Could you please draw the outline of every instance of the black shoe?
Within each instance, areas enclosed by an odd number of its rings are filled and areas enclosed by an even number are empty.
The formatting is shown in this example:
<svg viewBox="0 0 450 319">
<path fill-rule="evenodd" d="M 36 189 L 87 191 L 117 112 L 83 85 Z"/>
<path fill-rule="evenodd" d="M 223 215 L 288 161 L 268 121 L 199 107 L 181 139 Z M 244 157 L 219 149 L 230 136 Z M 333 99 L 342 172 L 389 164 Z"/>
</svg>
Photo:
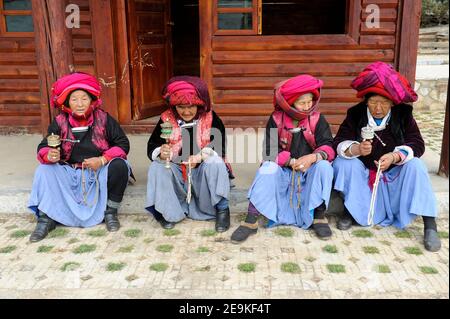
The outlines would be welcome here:
<svg viewBox="0 0 450 319">
<path fill-rule="evenodd" d="M 424 243 L 425 249 L 432 252 L 436 252 L 440 250 L 441 246 L 441 242 L 437 231 L 433 229 L 425 229 L 424 234 Z"/>
<path fill-rule="evenodd" d="M 339 219 L 336 226 L 340 230 L 347 230 L 351 228 L 351 227 L 354 223 L 355 222 L 352 216 L 345 206 L 344 208 L 344 212 L 342 216 Z"/>
<path fill-rule="evenodd" d="M 117 209 L 115 208 L 107 207 L 107 208 L 105 212 L 104 219 L 106 226 L 106 227 L 109 232 L 117 232 L 120 228 L 120 223 L 118 217 Z"/>
<path fill-rule="evenodd" d="M 230 212 L 229 208 L 227 208 L 223 210 L 216 213 L 216 215 L 215 230 L 218 232 L 226 232 L 230 227 Z"/>
<path fill-rule="evenodd" d="M 249 236 L 257 233 L 258 227 L 258 223 L 252 224 L 244 223 L 238 227 L 233 233 L 231 237 L 231 242 L 235 244 L 241 243 L 242 242 L 246 240 Z"/>
<path fill-rule="evenodd" d="M 320 222 L 314 223 L 311 227 L 314 231 L 317 236 L 318 237 L 322 239 L 328 238 L 332 236 L 332 232 L 331 229 L 326 221 L 324 222 Z"/>
<path fill-rule="evenodd" d="M 160 225 L 165 229 L 173 229 L 175 227 L 175 223 L 167 221 L 163 218 L 160 220 L 159 221 Z"/>
<path fill-rule="evenodd" d="M 37 242 L 43 240 L 48 234 L 48 233 L 56 228 L 56 222 L 50 218 L 45 214 L 41 213 L 40 217 L 38 219 L 36 227 L 32 234 L 30 236 L 30 242 Z"/>
</svg>

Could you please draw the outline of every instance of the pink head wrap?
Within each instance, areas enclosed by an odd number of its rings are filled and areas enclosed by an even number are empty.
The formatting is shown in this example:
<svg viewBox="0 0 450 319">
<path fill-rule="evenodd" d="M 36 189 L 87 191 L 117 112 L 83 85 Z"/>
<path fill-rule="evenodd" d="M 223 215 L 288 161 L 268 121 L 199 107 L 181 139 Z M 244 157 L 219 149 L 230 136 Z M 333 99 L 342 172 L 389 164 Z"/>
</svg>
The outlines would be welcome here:
<svg viewBox="0 0 450 319">
<path fill-rule="evenodd" d="M 320 91 L 323 85 L 323 81 L 315 78 L 313 76 L 305 74 L 306 75 L 300 75 L 283 82 L 277 84 L 275 88 L 274 105 L 275 109 L 284 111 L 292 118 L 299 120 L 301 120 L 305 118 L 317 109 L 320 98 Z M 315 102 L 312 108 L 306 112 L 301 112 L 291 106 L 299 97 L 308 93 L 313 93 L 313 99 Z"/>
</svg>

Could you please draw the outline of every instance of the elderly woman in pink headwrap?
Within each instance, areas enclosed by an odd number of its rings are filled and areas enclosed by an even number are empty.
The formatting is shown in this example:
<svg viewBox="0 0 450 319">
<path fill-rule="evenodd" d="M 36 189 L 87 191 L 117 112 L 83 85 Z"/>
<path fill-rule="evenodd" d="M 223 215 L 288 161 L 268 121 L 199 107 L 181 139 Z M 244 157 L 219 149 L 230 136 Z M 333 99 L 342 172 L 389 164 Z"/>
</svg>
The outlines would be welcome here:
<svg viewBox="0 0 450 319">
<path fill-rule="evenodd" d="M 117 212 L 125 190 L 131 170 L 126 160 L 129 149 L 129 140 L 116 120 L 101 109 L 102 102 L 100 98 L 101 86 L 95 77 L 84 73 L 73 73 L 58 80 L 52 87 L 51 105 L 62 111 L 48 127 L 48 136 L 39 144 L 37 158 L 41 164 L 36 171 L 33 183 L 32 191 L 28 206 L 38 216 L 37 225 L 30 237 L 30 242 L 36 242 L 45 238 L 49 232 L 55 228 L 57 223 L 75 227 L 91 227 L 105 221 L 107 230 L 113 232 L 120 228 Z M 47 142 L 57 136 L 62 143 L 57 147 Z"/>
<path fill-rule="evenodd" d="M 332 147 L 332 135 L 329 125 L 323 116 L 317 111 L 323 82 L 309 75 L 301 75 L 278 84 L 275 90 L 274 103 L 275 110 L 270 117 L 266 129 L 265 148 L 263 156 L 266 160 L 260 168 L 248 193 L 249 203 L 248 213 L 244 223 L 235 230 L 231 237 L 232 242 L 237 243 L 242 242 L 257 231 L 258 226 L 257 219 L 259 215 L 263 215 L 269 219 L 269 225 L 293 225 L 306 229 L 311 227 L 320 238 L 330 237 L 332 233 L 325 216 L 325 212 L 329 201 L 332 184 L 332 169 L 330 162 L 335 158 L 335 153 Z"/>
<path fill-rule="evenodd" d="M 216 113 L 211 110 L 211 103 L 206 83 L 197 77 L 179 76 L 170 79 L 163 90 L 163 96 L 167 102 L 168 108 L 162 115 L 148 142 L 148 157 L 152 161 L 148 173 L 147 196 L 146 209 L 153 214 L 164 229 L 172 229 L 176 223 L 187 217 L 197 220 L 208 220 L 215 219 L 215 228 L 217 232 L 226 232 L 230 226 L 230 212 L 228 202 L 230 187 L 229 179 L 233 178 L 230 165 L 226 162 L 226 134 L 224 125 Z M 172 130 L 168 141 L 161 137 L 163 122 L 170 123 Z M 168 160 L 170 168 L 165 167 Z"/>
<path fill-rule="evenodd" d="M 435 220 L 437 214 L 436 201 L 426 168 L 419 158 L 425 151 L 424 141 L 412 113 L 412 106 L 408 104 L 417 100 L 417 96 L 407 80 L 390 65 L 382 62 L 375 62 L 366 67 L 360 75 L 352 81 L 352 86 L 363 101 L 348 110 L 346 119 L 342 123 L 334 140 L 334 146 L 339 157 L 333 163 L 335 180 L 334 189 L 343 194 L 345 207 L 344 215 L 338 220 L 337 227 L 342 230 L 349 229 L 354 222 L 365 227 L 374 223 L 383 226 L 393 225 L 399 228 L 405 228 L 418 216 L 422 216 L 425 228 L 424 245 L 428 251 L 438 251 L 441 245 Z M 382 173 L 378 182 L 378 187 L 374 188 L 378 167 Z M 371 136 L 364 135 L 362 131 L 371 132 Z M 377 190 L 376 197 L 372 198 L 373 190 Z"/>
</svg>

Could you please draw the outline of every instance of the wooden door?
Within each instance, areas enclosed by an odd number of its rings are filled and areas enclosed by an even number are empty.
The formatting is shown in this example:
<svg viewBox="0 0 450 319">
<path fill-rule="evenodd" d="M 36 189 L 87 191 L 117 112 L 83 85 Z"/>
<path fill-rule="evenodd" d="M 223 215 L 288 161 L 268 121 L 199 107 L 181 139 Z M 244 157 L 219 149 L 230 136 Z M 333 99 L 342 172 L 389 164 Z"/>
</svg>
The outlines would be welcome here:
<svg viewBox="0 0 450 319">
<path fill-rule="evenodd" d="M 164 84 L 172 76 L 172 62 L 170 10 L 170 0 L 128 0 L 128 21 L 129 33 L 130 61 L 132 77 L 132 96 L 133 120 L 139 120 L 160 114 L 165 108 L 165 104 L 161 96 L 161 92 Z"/>
</svg>

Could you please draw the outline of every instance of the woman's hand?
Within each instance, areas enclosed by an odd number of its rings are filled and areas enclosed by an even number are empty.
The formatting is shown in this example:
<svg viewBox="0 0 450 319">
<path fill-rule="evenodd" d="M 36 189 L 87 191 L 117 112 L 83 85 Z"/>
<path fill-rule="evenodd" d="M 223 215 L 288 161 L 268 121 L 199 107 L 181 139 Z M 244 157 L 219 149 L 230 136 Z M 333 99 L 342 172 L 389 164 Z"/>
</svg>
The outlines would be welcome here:
<svg viewBox="0 0 450 319">
<path fill-rule="evenodd" d="M 48 161 L 52 163 L 57 163 L 61 160 L 60 159 L 61 154 L 59 149 L 57 149 L 51 148 L 48 153 L 47 156 Z"/>
<path fill-rule="evenodd" d="M 159 156 L 162 161 L 166 161 L 166 160 L 171 158 L 171 147 L 167 144 L 165 144 L 161 146 L 160 154 Z"/>
<path fill-rule="evenodd" d="M 193 155 L 189 157 L 189 161 L 187 162 L 185 162 L 181 163 L 188 166 L 190 161 L 190 166 L 191 168 L 195 168 L 201 163 L 202 159 L 202 158 L 201 154 L 196 154 L 198 155 Z"/>
<path fill-rule="evenodd" d="M 85 159 L 83 163 L 83 166 L 86 168 L 92 169 L 92 170 L 96 171 L 102 167 L 104 162 L 102 161 L 101 157 L 92 157 L 94 158 Z"/>
<path fill-rule="evenodd" d="M 292 162 L 291 166 L 293 170 L 297 171 L 306 172 L 311 166 L 313 164 L 316 162 L 317 158 L 316 154 L 309 154 L 299 158 Z"/>
<path fill-rule="evenodd" d="M 394 153 L 390 152 L 391 153 L 387 153 L 380 157 L 379 161 L 374 161 L 378 168 L 378 165 L 380 162 L 381 166 L 381 171 L 385 171 L 386 170 L 393 164 L 397 163 L 398 161 L 398 155 Z"/>
<path fill-rule="evenodd" d="M 365 156 L 371 154 L 372 150 L 372 141 L 370 140 L 365 140 L 358 145 L 359 147 L 358 151 L 356 151 L 360 153 L 358 154 L 353 152 L 353 150 L 352 148 L 352 153 L 356 155 Z"/>
</svg>

